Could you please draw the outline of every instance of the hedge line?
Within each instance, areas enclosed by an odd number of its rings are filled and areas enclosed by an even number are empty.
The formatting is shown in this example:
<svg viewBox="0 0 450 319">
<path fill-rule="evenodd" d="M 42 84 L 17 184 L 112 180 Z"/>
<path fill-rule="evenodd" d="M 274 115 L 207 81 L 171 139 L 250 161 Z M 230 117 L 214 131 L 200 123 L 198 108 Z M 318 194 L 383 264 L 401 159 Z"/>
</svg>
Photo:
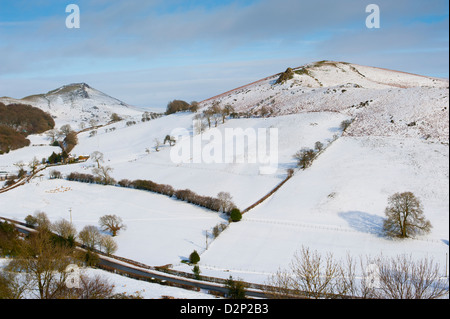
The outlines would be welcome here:
<svg viewBox="0 0 450 319">
<path fill-rule="evenodd" d="M 174 197 L 179 200 L 206 208 L 210 210 L 218 212 L 222 211 L 222 202 L 217 198 L 199 195 L 189 189 L 179 190 L 175 190 L 172 186 L 164 184 L 159 184 L 149 180 L 136 180 L 132 181 L 127 179 L 123 179 L 117 183 L 114 181 L 109 185 L 114 185 L 129 188 L 148 191 L 172 197 Z M 94 175 L 72 172 L 65 178 L 70 181 L 76 181 L 86 183 L 99 184 L 106 185 L 99 178 Z"/>
</svg>

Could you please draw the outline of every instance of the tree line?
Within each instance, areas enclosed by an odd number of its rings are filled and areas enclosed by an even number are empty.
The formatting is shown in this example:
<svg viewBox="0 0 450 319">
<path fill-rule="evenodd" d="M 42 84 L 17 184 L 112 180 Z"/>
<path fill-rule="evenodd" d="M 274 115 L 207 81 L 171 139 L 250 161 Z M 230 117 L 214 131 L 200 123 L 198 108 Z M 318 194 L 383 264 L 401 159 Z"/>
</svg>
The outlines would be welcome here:
<svg viewBox="0 0 450 319">
<path fill-rule="evenodd" d="M 72 128 L 69 123 L 61 126 L 59 130 L 57 129 L 52 129 L 47 131 L 46 134 L 52 146 L 57 146 L 61 147 L 62 151 L 69 155 L 73 148 L 77 145 L 78 141 L 77 133 Z"/>
<path fill-rule="evenodd" d="M 345 259 L 338 260 L 330 253 L 323 255 L 319 252 L 303 246 L 300 251 L 296 252 L 288 268 L 279 270 L 268 279 L 266 293 L 272 298 L 299 298 L 322 299 L 349 298 L 372 299 L 429 299 L 448 298 L 448 278 L 442 278 L 440 265 L 431 258 L 414 259 L 411 255 L 403 254 L 391 257 L 382 256 L 359 258 L 359 262 L 347 254 Z"/>
<path fill-rule="evenodd" d="M 6 105 L 0 102 L 0 154 L 6 153 L 12 150 L 18 149 L 29 145 L 30 141 L 26 137 L 31 134 L 38 134 L 53 128 L 55 123 L 51 115 L 37 108 L 30 105 L 20 104 L 12 104 Z"/>
<path fill-rule="evenodd" d="M 175 198 L 182 201 L 206 208 L 213 211 L 231 214 L 233 209 L 238 210 L 233 202 L 230 194 L 225 192 L 220 192 L 217 197 L 205 196 L 200 195 L 188 189 L 176 190 L 170 185 L 157 183 L 150 180 L 133 180 L 123 179 L 118 182 L 111 178 L 105 179 L 104 175 L 96 175 L 72 172 L 66 176 L 66 180 L 93 184 L 110 185 L 117 185 L 122 187 L 131 188 L 139 190 L 143 190 L 160 194 Z"/>
<path fill-rule="evenodd" d="M 15 226 L 7 222 L 0 222 L 0 256 L 8 257 L 8 262 L 0 271 L 0 299 L 26 299 L 30 298 L 45 299 L 143 299 L 139 294 L 129 295 L 114 292 L 114 285 L 101 276 L 89 276 L 82 272 L 83 267 L 94 266 L 98 256 L 91 250 L 84 250 L 75 249 L 74 239 L 76 232 L 72 224 L 63 220 L 51 224 L 44 212 L 37 212 L 33 215 L 28 215 L 26 219 L 27 226 L 38 230 L 24 236 L 20 235 Z M 72 275 L 71 266 L 80 268 L 78 287 L 70 286 L 68 282 Z M 102 246 L 108 243 L 107 235 L 102 236 Z M 83 236 L 84 228 L 78 236 Z"/>
</svg>

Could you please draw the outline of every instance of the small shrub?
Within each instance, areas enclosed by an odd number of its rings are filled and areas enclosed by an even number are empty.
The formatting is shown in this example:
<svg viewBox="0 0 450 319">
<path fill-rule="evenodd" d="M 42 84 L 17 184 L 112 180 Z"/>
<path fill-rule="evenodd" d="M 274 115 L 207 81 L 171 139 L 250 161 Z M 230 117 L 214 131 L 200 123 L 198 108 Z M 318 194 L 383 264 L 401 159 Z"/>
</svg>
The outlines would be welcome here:
<svg viewBox="0 0 450 319">
<path fill-rule="evenodd" d="M 168 103 L 166 111 L 166 115 L 168 115 L 179 112 L 191 110 L 191 105 L 188 103 L 184 101 L 180 100 L 175 100 Z"/>
<path fill-rule="evenodd" d="M 87 267 L 95 267 L 99 264 L 100 260 L 99 255 L 94 252 L 90 250 L 88 250 L 82 255 L 82 259 L 84 263 Z"/>
<path fill-rule="evenodd" d="M 292 157 L 297 160 L 297 166 L 303 169 L 310 167 L 312 163 L 316 156 L 316 152 L 312 149 L 303 149 L 299 151 Z"/>
<path fill-rule="evenodd" d="M 228 226 L 229 225 L 225 223 L 221 223 L 215 226 L 214 227 L 212 232 L 215 239 L 216 238 L 223 232 Z"/>
<path fill-rule="evenodd" d="M 287 176 L 290 177 L 292 177 L 293 176 L 295 172 L 294 169 L 290 168 L 285 172 L 287 172 Z"/>
<path fill-rule="evenodd" d="M 16 181 L 15 179 L 18 177 L 16 176 L 9 176 L 4 185 L 6 187 L 8 187 L 13 185 L 17 182 Z"/>
<path fill-rule="evenodd" d="M 201 278 L 200 273 L 201 273 L 200 269 L 198 265 L 195 265 L 192 270 L 195 277 L 195 279 L 200 280 Z"/>
<path fill-rule="evenodd" d="M 48 157 L 48 160 L 47 160 L 49 164 L 53 164 L 60 163 L 62 161 L 62 157 L 61 154 L 56 154 L 54 151 L 49 158 Z"/>
<path fill-rule="evenodd" d="M 228 280 L 226 282 L 225 286 L 228 290 L 227 298 L 230 299 L 246 299 L 246 290 L 245 292 L 246 286 L 247 286 L 245 282 L 238 280 L 233 280 L 232 276 L 230 276 Z"/>
<path fill-rule="evenodd" d="M 353 120 L 345 120 L 341 122 L 340 126 L 341 130 L 345 132 L 350 125 L 352 124 Z"/>
<path fill-rule="evenodd" d="M 195 250 L 190 254 L 189 259 L 190 263 L 195 264 L 196 264 L 200 261 L 200 257 L 197 251 Z"/>
<path fill-rule="evenodd" d="M 25 222 L 27 227 L 34 228 L 37 224 L 37 220 L 34 216 L 30 215 L 27 215 L 25 218 Z"/>
<path fill-rule="evenodd" d="M 315 144 L 315 150 L 319 152 L 323 150 L 324 146 L 324 144 L 319 141 L 318 140 Z"/>
<path fill-rule="evenodd" d="M 230 219 L 234 222 L 239 222 L 242 218 L 242 214 L 240 210 L 236 208 L 235 208 L 231 211 L 230 215 Z"/>
<path fill-rule="evenodd" d="M 111 116 L 111 122 L 117 122 L 122 120 L 122 119 L 117 113 L 113 113 Z"/>
<path fill-rule="evenodd" d="M 293 70 L 291 68 L 287 68 L 287 70 L 280 75 L 276 82 L 276 84 L 282 84 L 289 80 L 293 78 L 294 74 Z"/>
<path fill-rule="evenodd" d="M 60 172 L 56 170 L 52 170 L 50 173 L 50 179 L 61 179 L 62 175 L 61 172 Z"/>
</svg>

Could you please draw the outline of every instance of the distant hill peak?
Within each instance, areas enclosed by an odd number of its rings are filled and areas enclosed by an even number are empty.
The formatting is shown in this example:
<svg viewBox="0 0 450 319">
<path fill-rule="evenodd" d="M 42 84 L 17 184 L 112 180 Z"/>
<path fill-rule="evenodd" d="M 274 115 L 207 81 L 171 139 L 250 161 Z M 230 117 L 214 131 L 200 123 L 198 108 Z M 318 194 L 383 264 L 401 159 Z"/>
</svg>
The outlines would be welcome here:
<svg viewBox="0 0 450 319">
<path fill-rule="evenodd" d="M 42 94 L 31 95 L 21 99 L 2 98 L 0 101 L 4 101 L 5 104 L 16 103 L 25 103 L 39 108 L 51 114 L 59 126 L 60 125 L 70 123 L 76 124 L 82 122 L 92 122 L 93 119 L 99 124 L 110 122 L 109 121 L 114 112 L 123 118 L 127 118 L 135 116 L 141 116 L 144 111 L 138 108 L 129 105 L 100 91 L 95 89 L 85 82 L 68 84 Z"/>
</svg>

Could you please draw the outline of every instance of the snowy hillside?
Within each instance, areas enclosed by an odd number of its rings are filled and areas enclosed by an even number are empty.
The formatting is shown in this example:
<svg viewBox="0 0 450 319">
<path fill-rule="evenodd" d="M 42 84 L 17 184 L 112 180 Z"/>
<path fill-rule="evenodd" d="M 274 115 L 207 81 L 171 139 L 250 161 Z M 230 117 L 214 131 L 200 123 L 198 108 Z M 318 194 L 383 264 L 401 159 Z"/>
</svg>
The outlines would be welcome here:
<svg viewBox="0 0 450 319">
<path fill-rule="evenodd" d="M 90 123 L 103 124 L 109 122 L 113 113 L 115 113 L 124 118 L 128 118 L 134 116 L 140 116 L 144 111 L 123 102 L 107 95 L 95 89 L 84 83 L 76 83 L 63 86 L 44 94 L 32 95 L 19 100 L 5 97 L 0 99 L 0 101 L 7 104 L 16 103 L 29 104 L 33 106 L 38 107 L 53 116 L 57 127 L 65 124 L 69 124 L 74 128 L 79 128 L 80 123 L 84 123 L 86 127 L 91 126 Z"/>
<path fill-rule="evenodd" d="M 286 176 L 286 169 L 295 167 L 295 160 L 291 157 L 295 152 L 304 147 L 313 148 L 317 140 L 327 146 L 335 134 L 341 134 L 339 124 L 348 117 L 340 114 L 323 112 L 323 113 L 296 114 L 266 119 L 241 119 L 229 120 L 216 129 L 224 138 L 226 129 L 240 129 L 245 130 L 237 135 L 243 137 L 246 129 L 278 128 L 278 156 L 274 174 L 263 174 L 259 171 L 264 165 L 247 161 L 238 164 L 234 159 L 232 163 L 193 163 L 177 163 L 172 160 L 171 153 L 172 149 L 168 144 L 161 146 L 160 151 L 156 153 L 153 139 L 158 138 L 162 142 L 165 136 L 181 128 L 186 129 L 190 135 L 179 141 L 178 146 L 193 145 L 206 137 L 192 132 L 193 113 L 182 113 L 168 116 L 148 122 L 127 126 L 120 123 L 100 129 L 93 138 L 88 131 L 79 135 L 79 143 L 72 152 L 77 155 L 88 155 L 95 151 L 101 151 L 104 155 L 105 164 L 113 168 L 112 176 L 117 180 L 126 179 L 149 179 L 155 182 L 168 184 L 178 189 L 190 189 L 202 195 L 215 196 L 220 192 L 230 192 L 237 206 L 242 209 L 248 207 L 267 193 Z M 89 161 L 85 164 L 73 165 L 63 168 L 64 173 L 87 170 L 96 163 Z M 234 147 L 236 143 L 219 140 L 215 143 L 223 143 L 223 154 Z M 242 154 L 236 154 L 236 158 L 249 152 L 247 144 Z M 109 128 L 118 127 L 114 131 Z"/>
<path fill-rule="evenodd" d="M 205 108 L 217 101 L 223 105 L 230 104 L 239 112 L 258 114 L 263 110 L 271 116 L 304 112 L 317 112 L 326 111 L 343 113 L 357 120 L 346 133 L 351 136 L 386 136 L 413 137 L 437 140 L 449 143 L 449 108 L 449 81 L 377 68 L 341 62 L 322 61 L 293 69 L 294 77 L 283 84 L 276 84 L 279 75 L 273 76 L 202 102 L 201 106 Z"/>
<path fill-rule="evenodd" d="M 234 276 L 257 280 L 267 279 L 267 274 L 276 272 L 280 266 L 289 264 L 295 252 L 300 250 L 303 245 L 324 254 L 331 253 L 337 258 L 345 258 L 347 253 L 356 258 L 368 256 L 410 254 L 414 258 L 433 257 L 441 266 L 441 273 L 445 274 L 446 256 L 448 249 L 449 227 L 449 182 L 448 147 L 434 143 L 425 143 L 416 139 L 365 137 L 361 138 L 343 137 L 337 141 L 318 158 L 310 169 L 299 172 L 268 200 L 245 215 L 243 221 L 226 230 L 202 257 L 202 263 L 209 274 L 220 274 L 225 269 L 230 270 Z M 434 226 L 430 234 L 416 239 L 399 240 L 384 238 L 382 229 L 387 198 L 394 192 L 412 191 L 423 203 L 426 216 Z"/>
<path fill-rule="evenodd" d="M 173 264 L 176 269 L 191 272 L 191 267 L 181 263 L 195 248 L 201 255 L 201 274 L 226 278 L 230 276 L 264 284 L 269 275 L 288 265 L 294 254 L 304 245 L 323 253 L 331 252 L 340 258 L 348 254 L 356 258 L 364 256 L 411 254 L 413 258 L 432 257 L 439 263 L 444 274 L 449 238 L 449 110 L 449 81 L 348 63 L 323 61 L 294 69 L 294 77 L 283 84 L 275 84 L 279 74 L 201 102 L 200 112 L 219 100 L 222 106 L 230 103 L 239 115 L 199 132 L 195 130 L 194 113 L 178 113 L 142 122 L 140 112 L 85 85 L 68 86 L 27 100 L 46 108 L 62 122 L 75 123 L 93 118 L 106 121 L 112 112 L 133 118 L 77 134 L 79 142 L 72 151 L 73 156 L 88 156 L 97 150 L 103 154 L 101 165 L 111 167 L 111 176 L 117 181 L 142 179 L 169 185 L 178 190 L 188 189 L 200 195 L 215 197 L 220 192 L 229 192 L 236 206 L 243 210 L 257 202 L 287 178 L 289 169 L 295 169 L 295 174 L 272 195 L 245 214 L 241 222 L 233 223 L 214 241 L 211 235 L 213 227 L 227 220 L 226 216 L 167 196 L 124 187 L 87 184 L 60 179 L 49 180 L 50 172 L 54 169 L 66 176 L 72 172 L 92 174 L 97 164 L 92 158 L 85 162 L 48 168 L 28 184 L 0 194 L 0 216 L 21 219 L 37 210 L 45 211 L 52 221 L 69 218 L 69 210 L 73 211 L 73 221 L 78 231 L 87 224 L 95 224 L 103 214 L 117 214 L 129 228 L 115 238 L 119 246 L 118 255 L 152 265 Z M 387 200 L 393 193 L 411 191 L 422 201 L 426 217 L 433 226 L 431 233 L 412 239 L 399 240 L 386 238 L 381 232 Z M 247 137 L 247 132 L 276 129 L 277 135 L 275 171 L 268 173 L 260 162 L 249 161 L 251 147 L 235 148 L 234 140 Z M 33 146 L 0 156 L 0 171 L 17 172 L 15 163 L 49 156 L 58 147 L 49 147 L 43 135 L 31 137 Z M 306 170 L 298 169 L 293 154 L 304 148 L 314 148 L 318 141 L 325 147 Z M 184 162 L 174 160 L 182 150 L 194 148 L 195 144 L 203 147 L 202 162 L 194 161 L 195 155 L 189 154 Z M 167 135 L 177 137 L 176 145 L 162 144 Z M 225 160 L 228 150 L 243 163 Z M 212 149 L 220 154 L 218 161 L 208 161 Z M 351 119 L 355 119 L 344 132 L 340 124 Z M 230 130 L 236 134 L 233 139 L 226 136 Z M 208 233 L 208 247 L 204 240 Z"/>
</svg>

